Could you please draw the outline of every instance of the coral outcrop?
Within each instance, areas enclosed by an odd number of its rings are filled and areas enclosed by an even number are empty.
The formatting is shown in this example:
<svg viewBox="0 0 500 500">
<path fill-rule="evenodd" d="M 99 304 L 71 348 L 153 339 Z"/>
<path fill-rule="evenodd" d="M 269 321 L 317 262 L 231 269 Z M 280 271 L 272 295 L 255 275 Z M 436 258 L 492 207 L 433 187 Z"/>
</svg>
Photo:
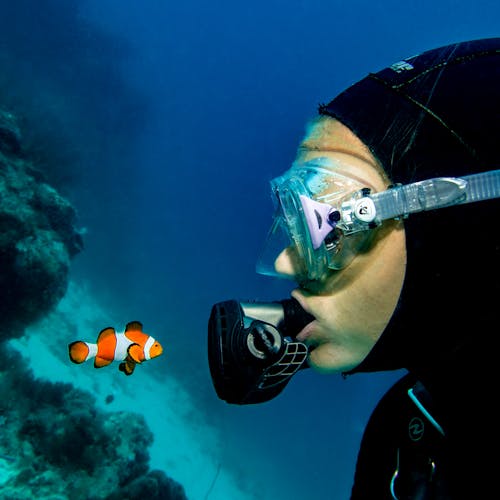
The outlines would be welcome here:
<svg viewBox="0 0 500 500">
<path fill-rule="evenodd" d="M 22 500 L 36 498 L 98 500 L 131 499 L 186 500 L 183 487 L 168 477 L 161 471 L 149 471 L 149 457 L 148 448 L 154 439 L 141 415 L 127 412 L 103 412 L 96 409 L 94 397 L 88 392 L 77 389 L 69 384 L 49 382 L 35 379 L 23 360 L 6 349 L 0 369 L 0 418 L 2 430 L 0 437 L 0 499 Z"/>
<path fill-rule="evenodd" d="M 67 288 L 70 259 L 80 251 L 83 245 L 81 232 L 76 228 L 76 212 L 72 205 L 53 188 L 43 181 L 41 175 L 31 163 L 23 157 L 20 131 L 14 115 L 0 109 L 0 315 L 3 321 L 3 327 L 0 332 L 0 340 L 21 336 L 25 327 L 51 310 L 63 296 Z"/>
</svg>

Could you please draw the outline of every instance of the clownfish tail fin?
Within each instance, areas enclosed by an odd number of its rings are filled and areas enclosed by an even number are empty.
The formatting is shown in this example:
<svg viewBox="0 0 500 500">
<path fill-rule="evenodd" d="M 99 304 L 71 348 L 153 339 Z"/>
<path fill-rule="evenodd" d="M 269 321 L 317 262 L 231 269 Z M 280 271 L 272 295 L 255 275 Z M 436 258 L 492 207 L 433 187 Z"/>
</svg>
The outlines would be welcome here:
<svg viewBox="0 0 500 500">
<path fill-rule="evenodd" d="M 76 341 L 68 344 L 69 353 L 69 357 L 72 362 L 79 364 L 84 362 L 91 357 L 91 350 L 89 344 L 85 342 L 81 341 Z"/>
</svg>

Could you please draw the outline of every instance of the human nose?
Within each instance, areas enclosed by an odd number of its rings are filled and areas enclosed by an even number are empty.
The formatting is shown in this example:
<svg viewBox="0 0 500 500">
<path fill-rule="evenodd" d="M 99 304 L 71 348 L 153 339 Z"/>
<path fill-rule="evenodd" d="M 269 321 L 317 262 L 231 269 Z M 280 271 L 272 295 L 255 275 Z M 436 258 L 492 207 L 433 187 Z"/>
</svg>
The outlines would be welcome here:
<svg viewBox="0 0 500 500">
<path fill-rule="evenodd" d="M 289 246 L 282 251 L 275 260 L 274 265 L 275 271 L 281 276 L 287 279 L 296 280 L 303 274 L 303 270 L 301 265 L 299 256 L 296 250 L 293 246 Z"/>
</svg>

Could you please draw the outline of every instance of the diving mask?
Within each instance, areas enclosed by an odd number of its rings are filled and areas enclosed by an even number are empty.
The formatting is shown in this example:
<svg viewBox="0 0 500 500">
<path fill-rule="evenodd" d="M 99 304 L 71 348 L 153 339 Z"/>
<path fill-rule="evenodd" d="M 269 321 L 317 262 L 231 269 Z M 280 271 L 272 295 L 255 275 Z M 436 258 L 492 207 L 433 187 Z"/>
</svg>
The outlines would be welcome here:
<svg viewBox="0 0 500 500">
<path fill-rule="evenodd" d="M 281 276 L 280 267 L 276 262 L 280 255 L 286 248 L 294 253 L 294 261 L 296 274 L 312 280 L 320 278 L 329 269 L 339 270 L 347 266 L 358 252 L 365 246 L 371 234 L 367 232 L 353 231 L 352 216 L 346 207 L 367 192 L 364 184 L 357 180 L 338 173 L 333 162 L 325 158 L 318 158 L 302 163 L 296 163 L 283 175 L 271 181 L 271 185 L 275 210 L 274 220 L 257 265 L 257 272 L 264 275 Z"/>
<path fill-rule="evenodd" d="M 289 257 L 294 263 L 293 275 L 299 279 L 318 280 L 329 270 L 339 270 L 347 266 L 368 244 L 375 228 L 385 220 L 403 218 L 413 213 L 454 205 L 500 197 L 500 170 L 493 171 L 456 178 L 434 178 L 406 185 L 397 185 L 385 191 L 372 194 L 369 189 L 359 181 L 341 174 L 335 170 L 335 164 L 328 158 L 317 158 L 306 162 L 296 163 L 283 175 L 271 181 L 271 185 L 275 208 L 274 221 L 257 265 L 257 272 L 265 275 L 290 277 L 281 271 L 280 260 L 285 252 L 290 252 Z"/>
</svg>

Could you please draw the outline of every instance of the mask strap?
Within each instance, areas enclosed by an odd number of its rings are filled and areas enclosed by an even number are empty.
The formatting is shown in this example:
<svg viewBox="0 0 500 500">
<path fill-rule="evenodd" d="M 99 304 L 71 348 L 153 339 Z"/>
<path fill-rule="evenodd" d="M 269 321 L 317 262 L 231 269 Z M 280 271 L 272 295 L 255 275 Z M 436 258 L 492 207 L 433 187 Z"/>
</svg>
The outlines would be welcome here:
<svg viewBox="0 0 500 500">
<path fill-rule="evenodd" d="M 369 204 L 371 217 L 377 222 L 402 217 L 406 217 L 410 214 L 443 207 L 491 199 L 500 197 L 500 169 L 488 172 L 466 176 L 459 178 L 434 178 L 406 185 L 400 185 L 386 191 L 372 195 L 368 198 L 372 204 L 365 197 L 357 201 L 355 209 L 356 217 L 365 222 L 370 222 L 365 218 L 358 216 L 359 210 L 367 211 L 365 204 Z"/>
</svg>

